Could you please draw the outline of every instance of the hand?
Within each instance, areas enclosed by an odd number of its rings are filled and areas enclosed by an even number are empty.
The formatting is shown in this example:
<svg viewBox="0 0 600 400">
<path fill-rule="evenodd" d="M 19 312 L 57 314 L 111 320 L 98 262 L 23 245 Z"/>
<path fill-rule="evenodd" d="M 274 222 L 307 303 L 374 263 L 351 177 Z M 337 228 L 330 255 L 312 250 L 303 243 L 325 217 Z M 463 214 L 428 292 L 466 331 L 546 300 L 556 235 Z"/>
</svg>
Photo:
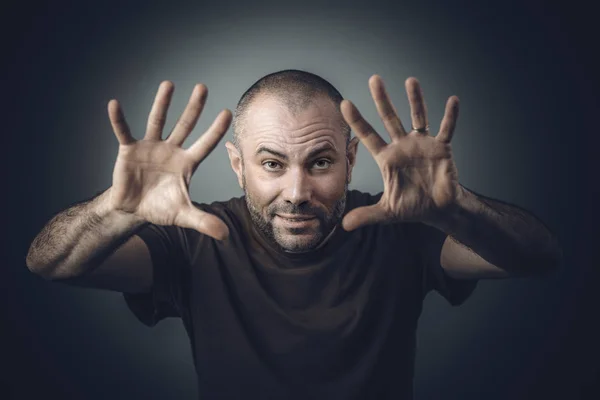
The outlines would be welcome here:
<svg viewBox="0 0 600 400">
<path fill-rule="evenodd" d="M 384 190 L 381 198 L 377 204 L 357 208 L 349 212 L 341 222 L 345 230 L 352 230 L 366 224 L 405 221 L 420 221 L 433 226 L 450 212 L 462 190 L 458 182 L 458 173 L 452 157 L 450 144 L 458 116 L 459 100 L 455 95 L 448 99 L 439 133 L 434 137 L 421 129 L 428 127 L 426 109 L 419 83 L 415 78 L 406 79 L 406 89 L 410 104 L 413 129 L 407 133 L 402 124 L 379 76 L 375 75 L 369 79 L 369 87 L 378 112 L 391 139 L 391 143 L 386 143 L 364 118 L 350 101 L 343 100 L 341 106 L 343 117 L 375 159 L 382 173 L 384 184 Z"/>
<path fill-rule="evenodd" d="M 225 223 L 217 217 L 201 210 L 194 206 L 189 197 L 189 186 L 191 178 L 197 167 L 214 148 L 227 130 L 231 121 L 231 112 L 226 109 L 220 113 L 206 132 L 186 150 L 181 147 L 183 143 L 194 127 L 204 106 L 207 95 L 207 89 L 202 83 L 195 86 L 186 108 L 166 140 L 161 139 L 168 107 L 174 90 L 173 83 L 164 80 L 160 85 L 151 110 L 144 139 L 139 141 L 132 137 L 120 106 L 117 100 L 111 100 L 108 104 L 109 117 L 115 134 L 119 142 L 119 150 L 113 173 L 113 184 L 110 190 L 110 208 L 133 214 L 151 223 L 159 225 L 175 225 L 186 228 L 191 228 L 219 240 L 227 238 L 229 232 Z"/>
</svg>

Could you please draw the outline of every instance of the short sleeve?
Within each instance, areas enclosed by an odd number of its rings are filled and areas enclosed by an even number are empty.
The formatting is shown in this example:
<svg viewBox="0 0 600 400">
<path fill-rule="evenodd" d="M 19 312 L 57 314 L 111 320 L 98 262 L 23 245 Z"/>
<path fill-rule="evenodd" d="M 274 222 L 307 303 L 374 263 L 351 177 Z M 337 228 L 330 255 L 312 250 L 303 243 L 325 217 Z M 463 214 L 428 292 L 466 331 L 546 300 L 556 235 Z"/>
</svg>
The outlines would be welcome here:
<svg viewBox="0 0 600 400">
<path fill-rule="evenodd" d="M 447 236 L 443 231 L 422 223 L 415 222 L 408 224 L 408 234 L 417 252 L 418 261 L 421 268 L 422 289 L 424 297 L 430 290 L 435 290 L 448 301 L 451 305 L 456 306 L 461 304 L 473 293 L 478 281 L 475 279 L 456 279 L 449 276 L 442 267 L 440 261 L 441 252 L 443 244 Z"/>
<path fill-rule="evenodd" d="M 143 293 L 124 293 L 125 300 L 129 308 L 140 321 L 148 326 L 154 326 L 161 320 L 168 317 L 182 317 L 187 307 L 189 275 L 189 247 L 185 229 L 175 226 L 164 226 L 148 224 L 135 233 L 145 242 L 150 252 L 153 266 L 153 283 L 149 292 Z"/>
</svg>

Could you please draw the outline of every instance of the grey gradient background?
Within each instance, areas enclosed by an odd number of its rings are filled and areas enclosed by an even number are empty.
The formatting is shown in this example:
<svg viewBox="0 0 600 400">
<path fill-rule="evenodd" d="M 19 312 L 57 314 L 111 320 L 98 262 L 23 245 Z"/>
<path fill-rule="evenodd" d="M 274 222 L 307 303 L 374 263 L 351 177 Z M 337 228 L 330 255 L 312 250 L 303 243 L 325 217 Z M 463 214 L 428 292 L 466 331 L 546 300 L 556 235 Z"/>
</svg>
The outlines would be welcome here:
<svg viewBox="0 0 600 400">
<path fill-rule="evenodd" d="M 188 339 L 179 320 L 165 320 L 150 330 L 136 320 L 118 293 L 47 283 L 27 271 L 24 259 L 32 239 L 54 214 L 109 187 L 118 145 L 107 118 L 106 105 L 111 98 L 120 99 L 135 137 L 142 138 L 148 113 L 160 80 L 171 79 L 176 87 L 167 123 L 168 131 L 184 108 L 194 84 L 200 81 L 209 87 L 208 101 L 199 123 L 184 146 L 194 142 L 222 108 L 233 109 L 241 94 L 260 76 L 285 68 L 305 69 L 325 77 L 386 137 L 368 91 L 367 80 L 375 72 L 382 76 L 406 126 L 411 122 L 403 81 L 413 75 L 422 82 L 432 127 L 438 127 L 447 97 L 458 94 L 462 108 L 452 145 L 461 183 L 476 192 L 524 207 L 543 220 L 561 239 L 565 255 L 563 269 L 549 277 L 481 281 L 473 296 L 461 307 L 451 307 L 436 293 L 427 297 L 419 326 L 416 383 L 416 399 L 584 399 L 598 394 L 597 263 L 592 258 L 594 213 L 597 178 L 591 175 L 598 106 L 594 27 L 590 11 L 575 1 L 561 7 L 539 2 L 386 2 L 379 1 L 318 4 L 311 2 L 213 3 L 198 1 L 189 4 L 172 2 L 134 4 L 84 3 L 12 3 L 5 9 L 2 33 L 5 60 L 3 64 L 4 153 L 6 216 L 4 263 L 0 277 L 0 358 L 2 398 L 145 399 L 196 398 L 196 383 Z M 202 203 L 242 195 L 229 164 L 223 140 L 195 173 L 191 187 L 192 199 Z M 364 146 L 360 145 L 351 188 L 375 193 L 383 189 L 379 170 Z"/>
</svg>

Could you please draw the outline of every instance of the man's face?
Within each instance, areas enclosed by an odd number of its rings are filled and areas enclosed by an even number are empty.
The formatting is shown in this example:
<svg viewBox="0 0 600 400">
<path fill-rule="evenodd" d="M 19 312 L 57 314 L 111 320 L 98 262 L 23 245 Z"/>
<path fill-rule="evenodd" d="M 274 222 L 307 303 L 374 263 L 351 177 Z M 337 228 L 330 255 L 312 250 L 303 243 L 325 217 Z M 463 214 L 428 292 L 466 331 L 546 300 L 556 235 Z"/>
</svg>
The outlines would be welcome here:
<svg viewBox="0 0 600 400">
<path fill-rule="evenodd" d="M 334 103 L 326 97 L 318 97 L 305 107 L 294 113 L 275 96 L 260 95 L 251 102 L 243 120 L 244 133 L 240 144 L 243 156 L 241 167 L 236 169 L 239 178 L 241 168 L 241 184 L 253 223 L 260 231 L 286 251 L 301 252 L 316 248 L 341 219 L 345 208 L 346 194 L 355 157 L 356 141 L 353 141 L 347 158 L 346 140 L 341 129 L 341 116 Z"/>
</svg>

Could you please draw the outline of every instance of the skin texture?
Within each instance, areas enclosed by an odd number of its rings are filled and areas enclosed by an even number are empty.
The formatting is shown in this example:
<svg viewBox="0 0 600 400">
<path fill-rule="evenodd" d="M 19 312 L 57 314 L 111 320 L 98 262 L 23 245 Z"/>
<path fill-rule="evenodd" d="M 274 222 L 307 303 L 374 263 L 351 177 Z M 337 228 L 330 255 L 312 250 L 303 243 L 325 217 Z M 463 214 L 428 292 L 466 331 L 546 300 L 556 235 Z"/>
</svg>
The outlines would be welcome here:
<svg viewBox="0 0 600 400">
<path fill-rule="evenodd" d="M 362 116 L 350 101 L 342 100 L 341 111 L 346 121 L 377 162 L 382 174 L 384 189 L 381 199 L 377 204 L 357 208 L 348 213 L 342 222 L 344 230 L 352 230 L 367 224 L 418 221 L 441 230 L 448 235 L 441 251 L 441 265 L 447 273 L 456 278 L 496 278 L 512 276 L 528 276 L 542 274 L 556 270 L 561 261 L 562 252 L 555 237 L 537 218 L 515 206 L 484 197 L 466 189 L 459 184 L 457 169 L 452 155 L 451 144 L 458 118 L 459 100 L 453 95 L 447 101 L 444 115 L 437 135 L 431 136 L 424 97 L 418 80 L 412 77 L 406 80 L 405 85 L 410 107 L 412 130 L 406 130 L 390 100 L 381 78 L 374 74 L 369 81 L 370 90 L 378 112 L 390 137 L 389 143 L 384 140 Z"/>
<path fill-rule="evenodd" d="M 369 81 L 369 87 L 377 110 L 390 137 L 387 143 L 361 115 L 351 101 L 343 100 L 339 107 L 326 98 L 317 98 L 302 109 L 292 110 L 274 95 L 260 95 L 250 106 L 243 122 L 245 134 L 241 141 L 241 154 L 232 143 L 227 143 L 231 164 L 246 195 L 246 201 L 254 223 L 262 232 L 282 249 L 294 252 L 308 251 L 317 248 L 338 223 L 349 232 L 367 224 L 418 221 L 444 231 L 448 236 L 442 248 L 441 265 L 454 278 L 496 278 L 514 275 L 531 275 L 554 270 L 560 259 L 560 250 L 550 232 L 531 215 L 520 212 L 513 206 L 501 206 L 499 202 L 484 199 L 460 186 L 450 144 L 458 117 L 459 102 L 456 96 L 449 97 L 437 136 L 430 135 L 425 103 L 419 82 L 411 76 L 405 83 L 411 114 L 411 131 L 404 128 L 379 76 L 374 74 Z M 380 167 L 384 188 L 380 201 L 376 204 L 357 208 L 347 213 L 341 221 L 347 188 L 355 161 L 358 139 L 362 142 Z M 315 214 L 316 219 L 301 226 L 291 226 L 275 214 Z M 357 135 L 350 144 L 346 158 L 339 118 L 343 118 Z M 309 151 L 330 144 L 336 150 L 308 158 Z M 282 154 L 255 153 L 262 145 Z M 333 163 L 325 169 L 328 160 Z"/>
<path fill-rule="evenodd" d="M 239 150 L 230 142 L 226 143 L 232 167 L 244 192 L 251 217 L 256 227 L 277 246 L 286 251 L 301 252 L 313 250 L 323 244 L 338 225 L 349 231 L 373 223 L 420 221 L 448 234 L 441 252 L 441 265 L 451 277 L 474 279 L 537 275 L 556 270 L 562 261 L 562 250 L 556 238 L 542 222 L 530 213 L 515 206 L 477 194 L 460 185 L 450 146 L 458 115 L 458 98 L 450 96 L 438 135 L 429 136 L 426 107 L 419 83 L 414 77 L 406 80 L 413 129 L 409 131 L 403 127 L 379 76 L 373 75 L 368 83 L 377 109 L 390 138 L 389 144 L 363 118 L 351 102 L 344 100 L 339 104 L 324 96 L 315 96 L 295 107 L 280 97 L 263 93 L 252 100 L 241 121 L 244 128 Z M 143 222 L 191 228 L 220 241 L 228 236 L 228 226 L 217 217 L 194 206 L 188 193 L 191 176 L 225 134 L 231 122 L 231 111 L 222 111 L 207 131 L 186 150 L 181 146 L 195 126 L 206 100 L 207 89 L 202 83 L 195 86 L 187 106 L 168 137 L 162 138 L 167 111 L 174 89 L 172 82 L 165 81 L 160 86 L 150 113 L 145 137 L 138 141 L 132 136 L 119 103 L 111 99 L 107 113 L 120 146 L 113 174 L 113 186 L 92 201 L 69 208 L 53 218 L 33 241 L 26 259 L 29 269 L 49 279 L 70 279 L 74 283 L 129 292 L 147 291 L 152 282 L 149 254 L 143 252 L 143 243 L 134 239 L 122 244 Z M 384 187 L 381 200 L 376 204 L 351 210 L 341 221 L 359 139 L 380 166 Z M 311 221 L 293 224 L 276 214 L 289 216 L 303 214 L 315 216 Z M 347 146 L 343 120 L 357 135 Z M 280 154 L 256 153 L 263 146 Z M 328 145 L 330 151 L 310 155 Z"/>
<path fill-rule="evenodd" d="M 226 143 L 232 167 L 244 192 L 249 212 L 256 227 L 280 249 L 290 252 L 301 252 L 313 250 L 324 242 L 340 222 L 345 206 L 347 190 L 351 179 L 352 168 L 355 164 L 358 139 L 353 138 L 346 149 L 346 140 L 340 128 L 341 115 L 338 106 L 326 97 L 318 97 L 299 110 L 291 110 L 277 95 L 261 94 L 250 105 L 243 121 L 245 134 L 240 142 L 240 151 L 230 142 Z M 313 219 L 302 225 L 292 225 L 277 215 L 313 215 Z M 260 148 L 267 148 L 281 154 L 279 155 L 266 151 L 259 152 Z M 312 150 L 324 149 L 324 151 L 311 155 Z"/>
<path fill-rule="evenodd" d="M 195 229 L 216 239 L 220 240 L 228 236 L 228 228 L 220 219 L 194 207 L 189 196 L 189 185 L 193 174 L 203 160 L 212 151 L 229 127 L 231 120 L 231 112 L 223 109 L 206 132 L 187 149 L 183 149 L 182 145 L 193 129 L 203 109 L 208 93 L 207 87 L 201 84 L 195 86 L 187 106 L 170 134 L 163 140 L 163 133 L 167 112 L 174 90 L 174 84 L 169 81 L 163 81 L 160 86 L 149 115 L 146 133 L 142 140 L 135 140 L 130 131 L 119 103 L 115 100 L 110 101 L 108 107 L 109 117 L 115 134 L 119 142 L 119 151 L 113 174 L 113 182 L 109 198 L 109 208 L 137 216 L 148 222 L 160 225 L 174 225 Z"/>
<path fill-rule="evenodd" d="M 379 76 L 375 75 L 368 81 L 373 99 L 390 137 L 390 144 L 385 141 L 360 114 L 354 105 L 348 100 L 344 100 L 341 105 L 341 110 L 346 120 L 376 161 L 381 171 L 384 184 L 383 195 L 378 204 L 353 210 L 344 220 L 344 229 L 352 230 L 366 224 L 383 222 L 418 221 L 433 225 L 453 211 L 461 190 L 458 180 L 458 174 L 453 158 L 450 144 L 458 114 L 458 97 L 452 96 L 448 100 L 440 131 L 435 137 L 428 134 L 427 127 L 426 109 L 419 83 L 415 78 L 409 78 L 406 82 L 406 89 L 411 107 L 412 125 L 416 129 L 406 132 L 392 104 Z"/>
</svg>

